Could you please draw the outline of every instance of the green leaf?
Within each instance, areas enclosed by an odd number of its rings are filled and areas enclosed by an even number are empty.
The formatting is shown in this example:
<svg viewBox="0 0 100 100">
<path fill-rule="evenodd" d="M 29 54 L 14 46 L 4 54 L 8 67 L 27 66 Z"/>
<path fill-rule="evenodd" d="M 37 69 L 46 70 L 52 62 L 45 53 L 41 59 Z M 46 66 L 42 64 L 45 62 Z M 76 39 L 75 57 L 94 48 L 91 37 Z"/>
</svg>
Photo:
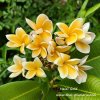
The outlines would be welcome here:
<svg viewBox="0 0 100 100">
<path fill-rule="evenodd" d="M 88 76 L 87 81 L 88 82 L 84 83 L 80 84 L 80 85 L 75 82 L 74 80 L 64 79 L 60 82 L 59 82 L 58 86 L 62 87 L 60 88 L 69 89 L 67 90 L 63 90 L 58 93 L 61 94 L 67 94 L 68 97 L 69 99 L 70 100 L 98 100 L 98 97 L 100 97 L 100 87 L 99 89 L 100 85 L 100 79 L 97 78 L 93 76 Z M 80 96 L 81 95 L 82 95 L 82 94 L 86 96 L 84 96 Z M 76 87 L 76 90 L 71 90 L 74 89 L 75 89 Z M 78 96 L 74 96 L 77 94 Z M 70 96 L 69 97 L 68 95 L 72 95 Z M 87 96 L 85 95 L 89 95 Z"/>
<path fill-rule="evenodd" d="M 2 58 L 6 61 L 7 49 L 6 45 L 5 44 L 2 48 Z"/>
<path fill-rule="evenodd" d="M 86 17 L 97 10 L 98 9 L 100 8 L 100 3 L 99 3 L 95 5 L 89 9 L 88 10 L 86 13 L 85 17 Z"/>
<path fill-rule="evenodd" d="M 42 100 L 58 100 L 56 96 L 56 92 L 51 88 L 50 88 L 46 95 Z"/>
<path fill-rule="evenodd" d="M 31 81 L 16 81 L 18 82 L 14 82 L 8 83 L 4 85 L 0 86 L 0 100 L 39 100 L 41 97 L 41 93 L 40 86 L 37 82 Z"/>
<path fill-rule="evenodd" d="M 51 85 L 47 83 L 49 82 L 46 82 L 41 85 L 41 89 L 43 93 L 43 96 L 41 100 L 51 100 L 52 97 L 52 100 L 57 100 L 55 89 L 54 91 L 50 86 Z"/>
<path fill-rule="evenodd" d="M 89 0 L 85 0 L 77 16 L 78 17 L 84 17 L 86 13 L 86 10 L 85 9 Z"/>
</svg>

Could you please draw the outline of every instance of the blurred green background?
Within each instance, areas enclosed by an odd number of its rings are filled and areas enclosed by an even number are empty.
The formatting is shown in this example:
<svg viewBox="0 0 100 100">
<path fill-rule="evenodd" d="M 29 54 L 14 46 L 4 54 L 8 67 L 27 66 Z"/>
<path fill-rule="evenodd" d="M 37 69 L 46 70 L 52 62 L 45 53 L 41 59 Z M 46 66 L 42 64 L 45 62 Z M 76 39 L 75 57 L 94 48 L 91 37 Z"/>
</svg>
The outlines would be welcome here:
<svg viewBox="0 0 100 100">
<path fill-rule="evenodd" d="M 61 21 L 66 23 L 68 24 L 77 17 L 77 15 L 84 1 L 85 0 L 0 0 L 0 46 L 1 46 L 5 44 L 7 40 L 6 41 L 5 35 L 8 34 L 14 33 L 16 28 L 19 27 L 23 27 L 28 33 L 30 29 L 29 27 L 26 23 L 25 21 L 25 17 L 26 17 L 34 21 L 35 21 L 36 17 L 41 13 L 44 13 L 48 15 L 51 20 L 52 20 L 54 24 Z M 86 21 L 90 21 L 91 23 L 91 31 L 96 32 L 94 33 L 99 33 L 100 29 L 100 9 L 99 9 L 94 13 L 90 14 L 87 18 Z M 94 5 L 100 2 L 100 0 L 89 0 L 88 5 L 87 4 L 86 10 L 93 6 Z"/>
</svg>

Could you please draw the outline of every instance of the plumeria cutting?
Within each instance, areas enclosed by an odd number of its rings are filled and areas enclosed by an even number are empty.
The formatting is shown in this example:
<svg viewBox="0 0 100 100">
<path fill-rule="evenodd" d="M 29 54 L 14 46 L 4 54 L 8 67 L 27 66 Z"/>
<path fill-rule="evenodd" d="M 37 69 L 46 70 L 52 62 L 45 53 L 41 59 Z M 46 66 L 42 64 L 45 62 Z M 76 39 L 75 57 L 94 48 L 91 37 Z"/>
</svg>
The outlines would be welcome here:
<svg viewBox="0 0 100 100">
<path fill-rule="evenodd" d="M 56 23 L 56 30 L 58 31 L 53 30 L 53 23 L 49 18 L 48 16 L 44 14 L 41 14 L 37 17 L 36 22 L 31 21 L 30 19 L 26 18 L 26 22 L 31 28 L 30 27 L 31 31 L 28 33 L 27 34 L 23 28 L 20 28 L 22 27 L 16 29 L 15 34 L 7 34 L 6 36 L 8 40 L 7 44 L 6 45 L 10 48 L 19 48 L 20 53 L 19 55 L 15 55 L 13 59 L 14 64 L 9 67 L 8 66 L 8 71 L 11 72 L 10 76 L 8 77 L 13 78 L 14 78 L 22 74 L 23 77 L 27 79 L 33 79 L 37 77 L 44 78 L 48 78 L 48 74 L 47 71 L 57 72 L 57 75 L 62 79 L 67 78 L 73 80 L 74 80 L 79 84 L 86 82 L 87 76 L 86 70 L 90 70 L 92 67 L 86 64 L 85 64 L 88 57 L 88 56 L 86 56 L 80 59 L 81 58 L 72 58 L 71 55 L 74 51 L 80 52 L 84 54 L 88 54 L 89 55 L 90 49 L 91 51 L 90 46 L 91 44 L 95 38 L 95 34 L 93 32 L 89 32 L 90 23 L 84 23 L 82 18 L 78 18 L 73 21 L 69 26 L 65 23 L 61 22 Z M 53 68 L 51 67 L 53 64 Z"/>
</svg>

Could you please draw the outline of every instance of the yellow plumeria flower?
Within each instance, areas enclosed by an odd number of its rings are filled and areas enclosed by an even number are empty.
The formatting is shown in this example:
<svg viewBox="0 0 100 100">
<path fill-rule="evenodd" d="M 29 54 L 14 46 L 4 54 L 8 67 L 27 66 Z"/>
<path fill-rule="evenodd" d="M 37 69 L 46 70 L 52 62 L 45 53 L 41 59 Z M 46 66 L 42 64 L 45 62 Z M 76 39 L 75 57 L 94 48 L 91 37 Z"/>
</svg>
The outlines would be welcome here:
<svg viewBox="0 0 100 100">
<path fill-rule="evenodd" d="M 53 25 L 51 20 L 44 14 L 40 14 L 38 17 L 37 16 L 36 23 L 32 21 L 27 18 L 26 19 L 27 24 L 35 31 L 33 33 L 41 35 L 41 38 L 45 40 L 46 41 L 48 41 L 48 39 L 52 39 L 52 37 L 51 33 L 53 30 Z"/>
<path fill-rule="evenodd" d="M 37 56 L 33 62 L 32 61 L 26 62 L 23 63 L 24 68 L 28 71 L 27 72 L 25 76 L 25 78 L 30 79 L 34 77 L 35 75 L 39 77 L 46 77 L 46 75 L 44 71 L 43 71 L 41 67 L 43 66 L 42 63 L 38 57 Z"/>
<path fill-rule="evenodd" d="M 57 65 L 58 65 L 58 70 L 60 74 L 61 79 L 62 78 L 66 78 L 66 77 L 70 79 L 74 79 L 78 76 L 78 72 L 76 68 L 74 66 L 79 63 L 80 60 L 78 59 L 70 59 L 70 56 L 66 54 L 61 53 L 59 57 L 56 59 L 54 63 Z"/>
<path fill-rule="evenodd" d="M 17 28 L 16 30 L 16 34 L 12 34 L 6 35 L 6 36 L 9 41 L 7 44 L 8 47 L 13 47 L 11 48 L 20 47 L 20 52 L 24 54 L 25 54 L 25 52 L 24 47 L 30 43 L 31 41 L 30 37 L 29 37 L 27 33 L 26 35 L 26 32 L 21 28 Z"/>
<path fill-rule="evenodd" d="M 23 62 L 27 61 L 26 60 L 25 58 L 21 58 L 17 55 L 15 55 L 13 59 L 14 63 L 14 65 L 13 65 L 9 67 L 8 66 L 8 71 L 12 72 L 10 76 L 8 77 L 12 78 L 16 77 L 22 73 L 22 74 L 24 77 L 23 72 L 24 74 L 24 69 L 22 63 Z"/>
<path fill-rule="evenodd" d="M 33 42 L 28 45 L 27 48 L 31 50 L 32 50 L 32 56 L 33 58 L 38 56 L 41 55 L 44 59 L 47 55 L 47 53 L 46 49 L 48 45 L 45 41 L 44 43 L 40 35 L 36 35 Z"/>
<path fill-rule="evenodd" d="M 90 52 L 90 48 L 89 44 L 91 44 L 95 38 L 95 34 L 92 32 L 88 32 L 90 25 L 89 21 L 88 23 L 85 23 L 82 28 L 85 34 L 85 37 L 83 39 L 79 39 L 75 44 L 76 47 L 78 51 L 79 51 L 83 53 L 89 53 Z"/>
<path fill-rule="evenodd" d="M 86 56 L 80 60 L 80 62 L 76 67 L 78 70 L 78 75 L 76 79 L 74 80 L 79 84 L 86 82 L 87 76 L 87 75 L 85 71 L 85 70 L 89 70 L 93 67 L 86 65 L 84 65 L 88 57 L 89 56 Z"/>
<path fill-rule="evenodd" d="M 83 37 L 85 36 L 83 30 L 81 29 L 83 24 L 83 19 L 82 18 L 78 18 L 74 20 L 69 27 L 65 24 L 61 22 L 57 23 L 58 28 L 59 26 L 60 32 L 56 32 L 54 33 L 60 37 L 65 38 L 65 43 L 68 45 L 70 45 L 74 43 L 79 39 L 85 38 Z"/>
<path fill-rule="evenodd" d="M 72 46 L 57 46 L 55 42 L 54 41 L 50 41 L 49 44 L 48 48 L 47 51 L 48 49 L 48 54 L 47 59 L 49 62 L 53 62 L 59 57 L 59 53 L 68 51 L 71 47 Z"/>
</svg>

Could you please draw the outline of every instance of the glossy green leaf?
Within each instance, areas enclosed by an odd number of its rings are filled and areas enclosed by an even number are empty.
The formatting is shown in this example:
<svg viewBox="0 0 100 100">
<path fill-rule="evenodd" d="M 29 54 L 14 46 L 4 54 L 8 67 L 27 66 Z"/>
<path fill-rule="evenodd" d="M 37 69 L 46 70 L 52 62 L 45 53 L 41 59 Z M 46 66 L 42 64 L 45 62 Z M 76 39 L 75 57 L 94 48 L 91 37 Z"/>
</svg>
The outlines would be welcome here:
<svg viewBox="0 0 100 100">
<path fill-rule="evenodd" d="M 100 3 L 99 3 L 95 5 L 89 9 L 88 10 L 86 13 L 85 17 L 86 17 L 97 10 L 98 9 L 100 8 Z"/>
<path fill-rule="evenodd" d="M 4 85 L 0 86 L 0 100 L 39 100 L 41 97 L 41 93 L 40 86 L 37 82 L 31 81 L 16 81 L 18 82 L 14 82 L 8 83 Z"/>
<path fill-rule="evenodd" d="M 98 100 L 98 99 L 100 96 L 100 87 L 99 89 L 100 85 L 100 79 L 93 76 L 88 76 L 87 81 L 88 82 L 84 83 L 80 84 L 80 85 L 75 82 L 74 80 L 64 79 L 58 84 L 61 88 L 67 89 L 69 90 L 63 90 L 60 92 L 58 93 L 61 94 L 67 94 L 67 96 L 69 99 L 70 100 Z"/>
</svg>

